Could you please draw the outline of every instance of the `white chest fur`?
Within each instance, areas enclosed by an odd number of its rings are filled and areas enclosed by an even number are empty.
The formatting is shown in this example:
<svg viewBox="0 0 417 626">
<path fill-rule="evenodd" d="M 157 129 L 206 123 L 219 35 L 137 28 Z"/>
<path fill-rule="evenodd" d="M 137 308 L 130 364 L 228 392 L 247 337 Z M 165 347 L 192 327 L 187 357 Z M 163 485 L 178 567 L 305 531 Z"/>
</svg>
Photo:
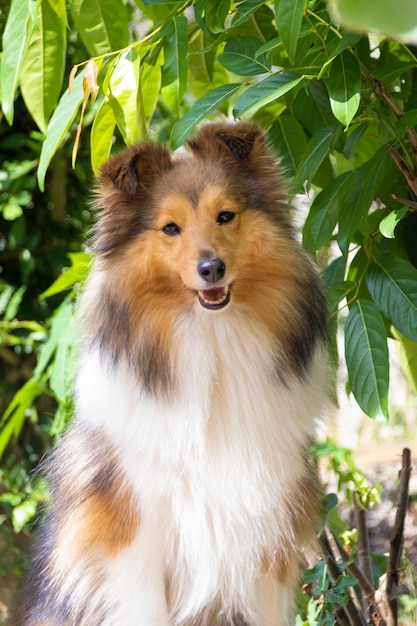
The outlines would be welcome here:
<svg viewBox="0 0 417 626">
<path fill-rule="evenodd" d="M 251 583 L 265 551 L 291 535 L 290 512 L 281 504 L 288 499 L 288 492 L 305 474 L 304 450 L 314 432 L 323 404 L 324 353 L 318 348 L 308 373 L 303 379 L 295 378 L 281 384 L 276 374 L 276 358 L 272 340 L 247 312 L 218 314 L 201 310 L 181 322 L 173 339 L 178 387 L 177 395 L 169 400 L 156 398 L 143 393 L 134 375 L 125 364 L 110 365 L 96 352 L 85 354 L 78 382 L 77 395 L 77 418 L 105 432 L 115 449 L 120 467 L 136 492 L 142 518 L 160 535 L 166 568 L 178 574 L 174 602 L 183 617 L 194 614 L 217 594 L 232 593 L 237 605 L 251 603 Z"/>
</svg>

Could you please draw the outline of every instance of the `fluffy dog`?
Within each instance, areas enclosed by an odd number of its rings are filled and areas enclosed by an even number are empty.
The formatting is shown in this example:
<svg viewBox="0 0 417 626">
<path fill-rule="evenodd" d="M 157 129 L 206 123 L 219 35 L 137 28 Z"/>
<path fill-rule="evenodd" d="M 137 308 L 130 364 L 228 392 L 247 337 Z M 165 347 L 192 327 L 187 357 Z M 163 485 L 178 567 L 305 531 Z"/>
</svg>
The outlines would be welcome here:
<svg viewBox="0 0 417 626">
<path fill-rule="evenodd" d="M 300 550 L 314 531 L 318 516 L 318 487 L 308 450 L 326 398 L 327 358 L 326 307 L 317 273 L 292 233 L 281 172 L 259 126 L 242 122 L 228 125 L 208 124 L 189 143 L 189 153 L 174 156 L 164 147 L 141 142 L 112 157 L 101 169 L 96 198 L 98 217 L 93 240 L 95 259 L 82 304 L 83 334 L 74 423 L 48 463 L 53 502 L 34 549 L 32 564 L 23 598 L 20 622 L 23 626 L 231 626 L 294 626 L 293 597 L 299 571 Z"/>
</svg>

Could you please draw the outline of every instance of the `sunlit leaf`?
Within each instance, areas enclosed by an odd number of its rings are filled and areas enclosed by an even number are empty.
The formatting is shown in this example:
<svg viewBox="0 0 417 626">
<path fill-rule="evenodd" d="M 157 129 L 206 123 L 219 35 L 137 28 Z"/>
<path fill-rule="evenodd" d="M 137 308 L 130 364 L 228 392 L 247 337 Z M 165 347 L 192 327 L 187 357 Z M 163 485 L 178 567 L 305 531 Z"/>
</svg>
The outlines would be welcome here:
<svg viewBox="0 0 417 626">
<path fill-rule="evenodd" d="M 157 58 L 152 64 L 144 62 L 141 67 L 140 80 L 140 84 L 142 92 L 143 108 L 145 118 L 148 119 L 152 116 L 156 108 L 161 88 L 161 70 L 162 54 L 159 54 Z"/>
<path fill-rule="evenodd" d="M 100 167 L 108 158 L 110 154 L 116 123 L 113 110 L 107 98 L 104 98 L 94 118 L 90 136 L 91 156 L 91 162 L 94 173 L 97 174 Z"/>
<path fill-rule="evenodd" d="M 61 98 L 58 105 L 53 114 L 48 125 L 46 136 L 42 146 L 37 175 L 39 186 L 44 191 L 44 183 L 46 172 L 51 160 L 65 137 L 75 118 L 83 100 L 83 73 L 80 73 L 75 79 L 71 93 L 68 89 Z"/>
<path fill-rule="evenodd" d="M 333 60 L 330 70 L 328 88 L 331 107 L 334 115 L 345 127 L 348 127 L 359 108 L 361 95 L 361 73 L 358 61 L 352 53 L 348 52 L 343 52 Z"/>
<path fill-rule="evenodd" d="M 57 344 L 56 349 L 53 367 L 50 379 L 50 387 L 56 398 L 61 403 L 65 402 L 67 398 L 72 391 L 72 385 L 75 372 L 75 365 L 74 352 L 77 333 L 77 328 L 74 319 L 72 307 L 69 305 L 62 308 L 62 312 L 60 318 L 61 325 L 60 330 L 60 338 Z"/>
<path fill-rule="evenodd" d="M 385 327 L 380 313 L 371 300 L 359 299 L 352 307 L 347 318 L 345 326 L 345 354 L 351 388 L 357 402 L 364 412 L 369 416 L 382 423 L 386 423 L 389 419 L 388 406 L 389 366 L 387 339 Z"/>
<path fill-rule="evenodd" d="M 387 238 L 392 239 L 395 237 L 395 231 L 396 227 L 401 220 L 406 216 L 408 212 L 408 206 L 404 206 L 400 208 L 392 211 L 380 222 L 379 227 L 380 232 Z"/>
<path fill-rule="evenodd" d="M 135 49 L 130 49 L 119 56 L 116 62 L 109 72 L 108 89 L 105 93 L 113 110 L 115 120 L 124 140 L 127 145 L 137 142 L 143 133 L 143 128 L 144 120 L 139 115 L 138 101 L 141 96 L 139 87 L 140 75 L 140 58 Z"/>
<path fill-rule="evenodd" d="M 417 269 L 405 260 L 390 254 L 383 254 L 372 263 L 367 272 L 366 277 L 367 286 L 377 306 L 401 333 L 413 341 L 417 341 Z"/>
<path fill-rule="evenodd" d="M 29 3 L 25 0 L 14 0 L 11 4 L 10 10 L 3 36 L 3 51 L 1 59 L 1 68 L 0 72 L 1 90 L 2 109 L 9 124 L 12 124 L 14 115 L 14 101 L 17 88 L 20 69 L 27 43 L 28 33 L 33 25 L 30 19 Z"/>
<path fill-rule="evenodd" d="M 89 272 L 91 257 L 87 252 L 77 252 L 75 253 L 67 253 L 72 265 L 68 268 L 65 268 L 58 278 L 54 281 L 50 287 L 41 294 L 40 298 L 44 299 L 60 293 L 80 283 L 84 282 Z"/>
<path fill-rule="evenodd" d="M 65 0 L 44 0 L 37 3 L 37 19 L 31 30 L 19 74 L 20 89 L 27 108 L 31 115 L 42 132 L 46 132 L 49 118 L 57 103 L 61 89 L 65 68 L 66 46 L 66 31 L 67 25 Z"/>
<path fill-rule="evenodd" d="M 0 438 L 0 457 L 2 456 L 6 447 L 13 437 L 18 436 L 22 427 L 26 416 L 26 412 L 32 405 L 36 397 L 38 397 L 44 388 L 44 382 L 35 376 L 30 379 L 16 392 L 1 419 Z"/>
<path fill-rule="evenodd" d="M 19 533 L 29 522 L 35 516 L 37 509 L 38 503 L 35 499 L 29 498 L 17 506 L 14 507 L 12 513 L 12 519 L 13 529 L 15 533 Z"/>
<path fill-rule="evenodd" d="M 179 111 L 179 106 L 185 92 L 188 74 L 188 24 L 187 19 L 183 16 L 179 16 L 175 18 L 171 18 L 164 28 L 161 33 L 164 38 L 164 63 L 162 67 L 162 81 L 161 90 L 162 96 L 167 106 L 171 109 L 178 115 Z"/>
<path fill-rule="evenodd" d="M 69 0 L 69 8 L 78 32 L 91 57 L 95 57 L 124 48 L 129 44 L 129 24 L 127 8 L 124 2 L 120 2 L 120 0 Z"/>
</svg>

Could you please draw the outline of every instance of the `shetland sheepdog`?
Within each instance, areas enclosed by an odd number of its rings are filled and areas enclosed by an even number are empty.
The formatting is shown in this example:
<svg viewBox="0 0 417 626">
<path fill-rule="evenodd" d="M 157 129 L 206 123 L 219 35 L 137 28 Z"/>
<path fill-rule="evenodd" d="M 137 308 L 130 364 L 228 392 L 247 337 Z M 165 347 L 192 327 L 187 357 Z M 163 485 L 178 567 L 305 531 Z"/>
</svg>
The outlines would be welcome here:
<svg viewBox="0 0 417 626">
<path fill-rule="evenodd" d="M 96 195 L 97 221 L 92 241 L 95 259 L 81 307 L 83 334 L 79 373 L 75 392 L 76 414 L 73 424 L 50 459 L 48 468 L 52 502 L 36 544 L 18 622 L 23 626 L 294 626 L 293 597 L 299 574 L 300 555 L 317 524 L 319 489 L 309 450 L 326 400 L 327 360 L 326 305 L 316 270 L 298 243 L 290 223 L 286 189 L 279 166 L 262 130 L 253 123 L 240 122 L 233 124 L 207 124 L 188 143 L 189 152 L 173 155 L 164 147 L 141 142 L 110 158 L 101 169 Z"/>
</svg>

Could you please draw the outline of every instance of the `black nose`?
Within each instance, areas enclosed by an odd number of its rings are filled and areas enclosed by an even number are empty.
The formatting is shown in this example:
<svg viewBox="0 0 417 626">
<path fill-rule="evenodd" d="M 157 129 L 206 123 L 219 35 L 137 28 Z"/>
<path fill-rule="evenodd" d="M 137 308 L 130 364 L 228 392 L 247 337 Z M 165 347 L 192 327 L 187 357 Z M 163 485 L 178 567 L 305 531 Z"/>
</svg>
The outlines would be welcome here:
<svg viewBox="0 0 417 626">
<path fill-rule="evenodd" d="M 226 270 L 225 264 L 221 258 L 215 257 L 210 258 L 206 258 L 200 261 L 197 267 L 198 272 L 199 276 L 209 283 L 215 283 L 223 278 L 225 274 Z"/>
</svg>

